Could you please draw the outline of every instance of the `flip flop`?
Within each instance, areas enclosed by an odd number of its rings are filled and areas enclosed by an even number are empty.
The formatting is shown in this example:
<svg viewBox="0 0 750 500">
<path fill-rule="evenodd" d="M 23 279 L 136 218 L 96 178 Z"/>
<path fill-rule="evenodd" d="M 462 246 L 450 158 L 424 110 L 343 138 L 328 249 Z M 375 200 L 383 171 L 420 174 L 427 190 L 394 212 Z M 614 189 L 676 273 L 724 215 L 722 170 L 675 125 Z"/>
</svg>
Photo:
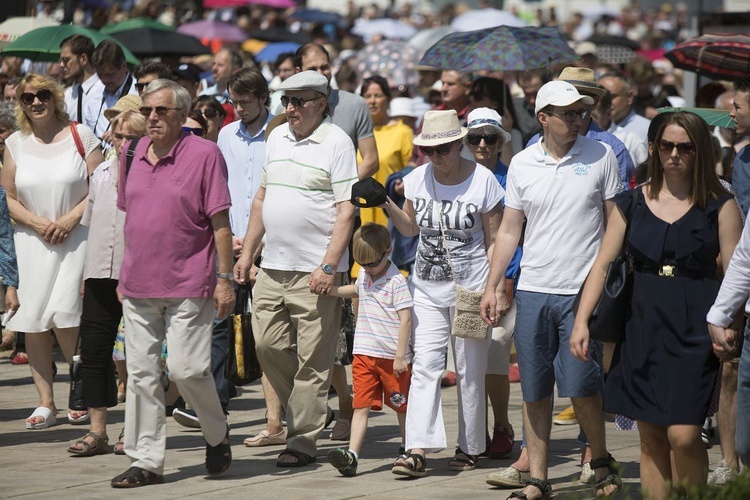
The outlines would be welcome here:
<svg viewBox="0 0 750 500">
<path fill-rule="evenodd" d="M 50 408 L 41 406 L 36 408 L 32 414 L 26 419 L 26 429 L 35 430 L 41 430 L 56 425 L 57 420 L 55 415 Z M 40 422 L 32 423 L 28 420 L 35 417 L 42 417 L 44 420 Z"/>
<path fill-rule="evenodd" d="M 77 417 L 73 417 L 70 409 L 67 414 L 67 418 L 70 423 L 75 425 L 82 424 L 88 421 L 90 418 L 88 411 L 82 414 Z M 72 410 L 75 411 L 81 411 L 79 410 Z"/>
</svg>

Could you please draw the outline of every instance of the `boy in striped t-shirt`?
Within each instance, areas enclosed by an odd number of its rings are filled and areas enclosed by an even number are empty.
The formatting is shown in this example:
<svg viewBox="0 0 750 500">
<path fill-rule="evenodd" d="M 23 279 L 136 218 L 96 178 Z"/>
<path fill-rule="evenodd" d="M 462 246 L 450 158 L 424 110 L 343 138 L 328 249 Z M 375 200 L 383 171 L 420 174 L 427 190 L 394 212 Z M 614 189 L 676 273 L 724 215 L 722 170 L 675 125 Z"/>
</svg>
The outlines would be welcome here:
<svg viewBox="0 0 750 500">
<path fill-rule="evenodd" d="M 349 477 L 355 476 L 360 451 L 367 427 L 369 409 L 381 410 L 383 402 L 397 412 L 403 448 L 405 437 L 406 398 L 409 390 L 411 353 L 410 347 L 412 298 L 405 278 L 388 258 L 391 253 L 391 239 L 388 229 L 378 224 L 370 223 L 361 227 L 353 236 L 353 256 L 361 267 L 355 283 L 351 285 L 334 287 L 329 294 L 344 298 L 360 298 L 354 340 L 352 370 L 354 394 L 352 423 L 349 449 L 339 448 L 329 451 L 328 458 L 342 475 Z"/>
</svg>

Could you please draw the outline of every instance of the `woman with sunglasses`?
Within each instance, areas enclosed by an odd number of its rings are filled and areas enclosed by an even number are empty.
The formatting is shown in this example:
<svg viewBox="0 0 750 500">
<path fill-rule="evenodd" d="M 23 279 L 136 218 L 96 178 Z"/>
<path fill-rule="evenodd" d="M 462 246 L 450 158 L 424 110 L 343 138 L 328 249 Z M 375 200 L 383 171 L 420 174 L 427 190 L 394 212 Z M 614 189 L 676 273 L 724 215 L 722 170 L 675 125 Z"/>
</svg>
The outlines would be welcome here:
<svg viewBox="0 0 750 500">
<path fill-rule="evenodd" d="M 391 96 L 391 91 L 386 79 L 378 75 L 365 79 L 362 84 L 361 93 L 368 106 L 374 127 L 374 133 L 379 159 L 379 169 L 373 177 L 384 186 L 390 175 L 399 171 L 406 167 L 411 157 L 413 150 L 413 130 L 400 120 L 390 118 L 388 112 Z M 380 207 L 373 208 L 360 208 L 360 217 L 363 223 L 374 222 L 386 226 L 388 225 L 388 218 Z M 359 156 L 358 162 L 363 161 Z"/>
<path fill-rule="evenodd" d="M 510 164 L 513 155 L 523 149 L 523 135 L 519 128 L 509 87 L 503 80 L 489 77 L 479 77 L 474 80 L 471 86 L 469 106 L 471 110 L 482 108 L 490 108 L 503 117 L 504 130 L 510 134 L 511 138 L 508 145 L 502 149 L 501 158 L 506 165 Z"/>
<path fill-rule="evenodd" d="M 742 229 L 742 223 L 732 195 L 723 188 L 716 174 L 709 128 L 702 119 L 692 113 L 674 113 L 666 118 L 656 134 L 648 164 L 647 182 L 631 192 L 626 191 L 616 196 L 617 209 L 610 214 L 601 247 L 585 285 L 570 342 L 571 353 L 584 362 L 589 339 L 588 320 L 602 292 L 607 266 L 625 249 L 633 264 L 632 290 L 624 338 L 616 345 L 605 388 L 604 406 L 606 411 L 637 420 L 641 443 L 640 475 L 645 497 L 662 498 L 669 496 L 670 487 L 688 488 L 706 483 L 708 467 L 707 450 L 701 439 L 701 428 L 708 411 L 720 364 L 714 353 L 706 316 L 719 291 L 717 257 L 726 270 Z M 741 315 L 734 325 L 739 329 Z"/>
<path fill-rule="evenodd" d="M 187 132 L 191 134 L 211 140 L 207 137 L 209 125 L 202 112 L 195 109 L 189 112 L 186 120 L 182 127 L 183 131 Z M 216 142 L 215 140 L 211 142 Z"/>
<path fill-rule="evenodd" d="M 219 132 L 222 127 L 227 116 L 227 110 L 212 96 L 199 96 L 193 100 L 192 109 L 201 113 L 207 122 L 207 131 L 204 138 L 216 143 L 218 139 Z"/>
<path fill-rule="evenodd" d="M 459 338 L 451 334 L 455 303 L 455 284 L 476 292 L 485 286 L 489 270 L 488 252 L 501 219 L 504 191 L 490 170 L 461 156 L 462 140 L 467 134 L 466 128 L 460 126 L 456 110 L 426 112 L 422 131 L 413 141 L 430 161 L 404 177 L 405 202 L 401 210 L 389 199 L 384 206 L 397 229 L 405 236 L 420 236 L 412 280 L 414 300 L 413 316 L 414 334 L 414 354 L 406 423 L 407 453 L 397 459 L 392 470 L 394 474 L 418 477 L 425 476 L 426 453 L 439 451 L 447 446 L 441 407 L 440 385 L 449 339 L 453 347 L 459 397 L 458 449 L 449 464 L 451 470 L 473 470 L 486 447 L 485 435 L 486 431 L 485 377 L 490 339 L 486 331 L 484 339 Z"/>
<path fill-rule="evenodd" d="M 119 392 L 124 394 L 127 375 L 125 360 L 115 360 L 120 385 L 116 391 L 116 378 L 112 363 L 115 340 L 122 315 L 122 308 L 116 292 L 124 250 L 124 240 L 123 231 L 125 214 L 117 209 L 117 190 L 122 150 L 133 140 L 144 136 L 146 132 L 146 120 L 137 110 L 127 109 L 111 118 L 112 140 L 115 156 L 98 166 L 91 177 L 88 200 L 81 223 L 89 228 L 84 270 L 83 299 L 83 312 L 81 318 L 81 351 L 84 394 L 91 422 L 90 432 L 70 444 L 67 452 L 79 456 L 91 456 L 109 453 L 109 439 L 107 433 L 107 408 L 117 405 Z M 115 446 L 115 453 L 122 453 L 124 444 L 121 434 L 119 442 Z M 141 106 L 140 98 L 136 97 L 135 105 Z"/>
<path fill-rule="evenodd" d="M 82 281 L 86 246 L 87 230 L 79 224 L 86 204 L 89 177 L 103 160 L 98 140 L 91 130 L 81 125 L 72 126 L 64 109 L 63 90 L 60 84 L 46 76 L 30 74 L 21 80 L 16 91 L 19 101 L 15 108 L 19 129 L 7 139 L 3 163 L 2 184 L 7 193 L 11 217 L 16 221 L 15 234 L 20 281 L 19 300 L 23 305 L 7 325 L 8 329 L 26 332 L 26 347 L 33 378 L 39 397 L 38 406 L 26 421 L 26 429 L 42 429 L 55 424 L 57 409 L 54 403 L 52 341 L 50 330 L 54 332 L 67 361 L 72 363 L 82 308 L 80 286 Z M 68 419 L 73 423 L 81 423 L 89 418 L 87 411 L 69 410 Z"/>
</svg>

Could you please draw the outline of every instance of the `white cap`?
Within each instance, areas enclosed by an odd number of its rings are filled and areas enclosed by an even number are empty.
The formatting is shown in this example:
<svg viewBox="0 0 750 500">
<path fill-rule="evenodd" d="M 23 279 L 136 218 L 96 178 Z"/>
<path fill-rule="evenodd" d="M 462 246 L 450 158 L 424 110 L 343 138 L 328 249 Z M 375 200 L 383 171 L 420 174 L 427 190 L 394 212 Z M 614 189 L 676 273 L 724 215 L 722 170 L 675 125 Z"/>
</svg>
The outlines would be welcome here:
<svg viewBox="0 0 750 500">
<path fill-rule="evenodd" d="M 502 118 L 498 112 L 490 108 L 482 107 L 473 110 L 468 114 L 467 121 L 467 127 L 469 131 L 485 127 L 490 127 L 496 130 L 503 139 L 503 142 L 509 142 L 511 139 L 511 135 L 503 129 Z"/>
<path fill-rule="evenodd" d="M 390 103 L 388 115 L 392 117 L 396 117 L 403 116 L 417 118 L 418 116 L 414 109 L 412 99 L 407 97 L 398 97 L 392 99 Z"/>
<path fill-rule="evenodd" d="M 573 85 L 564 81 L 558 80 L 545 83 L 539 90 L 536 97 L 535 110 L 535 114 L 538 114 L 541 110 L 550 105 L 564 107 L 580 101 L 588 105 L 593 105 L 595 100 L 591 97 L 581 95 Z"/>
</svg>

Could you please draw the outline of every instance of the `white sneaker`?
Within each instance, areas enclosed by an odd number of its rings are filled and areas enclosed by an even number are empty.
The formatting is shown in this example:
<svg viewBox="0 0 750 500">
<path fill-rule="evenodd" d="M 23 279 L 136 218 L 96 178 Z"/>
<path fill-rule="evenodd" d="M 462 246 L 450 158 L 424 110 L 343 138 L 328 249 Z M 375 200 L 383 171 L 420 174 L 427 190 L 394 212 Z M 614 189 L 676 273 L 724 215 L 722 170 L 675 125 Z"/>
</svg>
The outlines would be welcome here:
<svg viewBox="0 0 750 500">
<path fill-rule="evenodd" d="M 708 478 L 707 483 L 719 486 L 725 485 L 728 482 L 738 477 L 738 472 L 729 467 L 726 467 L 723 459 L 717 465 L 716 469 L 708 474 Z"/>
<path fill-rule="evenodd" d="M 596 482 L 595 476 L 595 472 L 591 469 L 590 462 L 582 464 L 582 471 L 580 477 L 580 482 L 583 484 L 592 484 Z"/>
</svg>

